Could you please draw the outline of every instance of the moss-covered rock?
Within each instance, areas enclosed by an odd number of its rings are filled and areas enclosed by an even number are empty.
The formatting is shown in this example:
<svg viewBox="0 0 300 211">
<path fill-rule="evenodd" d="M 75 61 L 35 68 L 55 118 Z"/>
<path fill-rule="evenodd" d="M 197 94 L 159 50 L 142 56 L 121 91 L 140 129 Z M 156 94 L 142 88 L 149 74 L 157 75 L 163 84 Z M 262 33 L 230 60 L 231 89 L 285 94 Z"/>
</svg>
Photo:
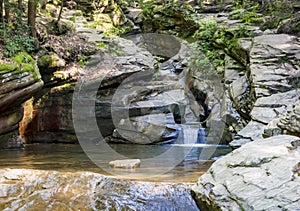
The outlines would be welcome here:
<svg viewBox="0 0 300 211">
<path fill-rule="evenodd" d="M 15 70 L 18 68 L 15 64 L 0 64 L 0 75 L 10 72 L 14 71 Z"/>
<path fill-rule="evenodd" d="M 16 55 L 11 59 L 17 63 L 17 64 L 30 63 L 34 62 L 34 60 L 28 53 L 24 52 L 20 53 Z"/>
<path fill-rule="evenodd" d="M 190 15 L 193 11 L 193 9 L 190 5 L 186 3 L 174 2 L 169 3 L 159 2 L 160 1 L 154 2 L 145 2 L 140 6 L 143 10 L 143 17 L 142 28 L 144 32 L 154 32 L 167 30 L 171 30 L 179 34 L 179 36 L 185 37 L 192 35 L 197 28 L 197 24 L 192 20 Z"/>
<path fill-rule="evenodd" d="M 35 61 L 29 54 L 24 52 L 16 55 L 11 59 L 10 63 L 4 64 L 0 64 L 0 132 L 0 148 L 22 147 L 22 139 L 19 135 L 19 123 L 23 117 L 23 109 L 22 104 L 27 100 L 32 97 L 33 94 L 40 90 L 43 85 L 43 81 L 40 80 L 41 77 Z"/>
<path fill-rule="evenodd" d="M 68 33 L 74 33 L 75 31 L 75 27 L 73 22 L 72 21 L 64 20 L 60 20 L 58 23 L 55 19 L 47 24 L 47 28 L 48 34 L 58 35 L 56 36 L 64 35 Z"/>
<path fill-rule="evenodd" d="M 42 71 L 43 72 L 47 72 L 52 71 L 61 67 L 64 67 L 66 62 L 55 53 L 51 52 L 49 53 L 44 55 L 38 58 L 37 64 L 38 66 Z"/>
<path fill-rule="evenodd" d="M 280 22 L 277 31 L 278 33 L 295 34 L 300 34 L 300 12 L 294 14 L 291 18 L 284 20 Z"/>
</svg>

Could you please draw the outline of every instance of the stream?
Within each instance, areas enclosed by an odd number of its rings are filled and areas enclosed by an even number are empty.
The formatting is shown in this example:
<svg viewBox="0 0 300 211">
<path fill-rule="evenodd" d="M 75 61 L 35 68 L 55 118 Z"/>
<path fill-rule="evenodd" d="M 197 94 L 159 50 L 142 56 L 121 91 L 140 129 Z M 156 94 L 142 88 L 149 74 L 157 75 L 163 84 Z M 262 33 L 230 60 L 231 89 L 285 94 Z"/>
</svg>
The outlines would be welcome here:
<svg viewBox="0 0 300 211">
<path fill-rule="evenodd" d="M 164 158 L 168 161 L 176 160 L 178 153 L 184 151 L 186 155 L 183 161 L 176 165 L 171 162 L 167 162 L 165 168 L 170 170 L 163 174 L 159 174 L 153 177 L 148 176 L 146 172 L 160 170 L 147 163 L 142 164 L 140 169 L 118 169 L 117 173 L 125 174 L 127 178 L 142 181 L 167 182 L 196 182 L 199 177 L 206 172 L 211 165 L 217 158 L 230 152 L 231 148 L 225 145 L 209 145 L 202 142 L 206 139 L 202 135 L 204 134 L 202 129 L 199 130 L 192 126 L 185 125 L 182 127 L 184 132 L 179 134 L 178 138 L 172 144 L 152 145 L 116 144 L 109 145 L 112 149 L 128 158 L 133 158 L 146 159 L 158 156 L 170 149 L 175 152 Z M 87 171 L 109 175 L 111 174 L 98 167 L 107 164 L 105 160 L 97 160 L 98 166 L 88 157 L 79 144 L 30 144 L 21 149 L 4 149 L 0 150 L 0 168 L 19 168 L 43 170 L 54 170 L 66 172 Z M 108 152 L 104 155 L 109 161 L 114 159 Z M 89 156 L 97 155 L 98 151 L 90 151 Z M 91 152 L 95 154 L 90 155 Z"/>
</svg>

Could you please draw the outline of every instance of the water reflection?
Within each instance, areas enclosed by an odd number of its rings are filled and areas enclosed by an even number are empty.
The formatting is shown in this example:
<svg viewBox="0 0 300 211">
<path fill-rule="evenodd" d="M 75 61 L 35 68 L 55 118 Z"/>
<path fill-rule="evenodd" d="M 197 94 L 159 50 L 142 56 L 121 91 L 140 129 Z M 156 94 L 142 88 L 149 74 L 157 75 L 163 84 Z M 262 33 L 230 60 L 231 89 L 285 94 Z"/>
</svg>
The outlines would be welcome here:
<svg viewBox="0 0 300 211">
<path fill-rule="evenodd" d="M 92 162 L 90 160 L 83 151 L 79 145 L 57 144 L 35 144 L 31 145 L 28 145 L 23 149 L 0 150 L 0 168 L 24 168 L 46 170 L 71 171 L 90 171 L 98 173 L 107 174 Z M 209 151 L 211 147 L 202 144 L 197 147 L 193 147 L 184 161 L 183 161 L 174 168 L 166 173 L 150 179 L 147 176 L 144 172 L 135 172 L 141 175 L 140 176 L 141 180 L 149 181 L 189 182 L 196 182 L 197 178 L 205 172 L 209 168 L 213 161 L 212 159 L 205 159 L 201 160 L 201 156 L 204 157 L 203 151 Z M 115 144 L 110 146 L 115 150 L 125 155 L 129 158 L 146 158 L 163 152 L 170 147 L 173 147 L 181 151 L 184 146 L 180 145 L 137 145 Z M 219 157 L 231 151 L 228 147 L 218 147 L 218 149 L 213 152 L 213 157 Z M 144 164 L 143 168 L 149 171 L 156 171 L 155 165 L 148 166 Z M 125 175 L 127 171 L 121 170 L 115 170 L 118 171 L 122 171 Z M 171 156 L 165 159 L 173 159 Z"/>
</svg>

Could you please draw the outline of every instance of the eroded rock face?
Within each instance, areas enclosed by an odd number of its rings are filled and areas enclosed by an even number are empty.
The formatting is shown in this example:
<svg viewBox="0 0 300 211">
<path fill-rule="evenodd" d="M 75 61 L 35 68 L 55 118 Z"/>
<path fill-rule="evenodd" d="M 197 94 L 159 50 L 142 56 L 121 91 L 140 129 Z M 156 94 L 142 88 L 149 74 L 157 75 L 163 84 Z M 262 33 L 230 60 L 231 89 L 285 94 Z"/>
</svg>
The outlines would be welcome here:
<svg viewBox="0 0 300 211">
<path fill-rule="evenodd" d="M 255 37 L 253 43 L 250 53 L 250 69 L 253 89 L 257 99 L 250 114 L 250 122 L 236 136 L 233 142 L 229 143 L 234 147 L 239 146 L 247 142 L 278 134 L 281 134 L 285 131 L 281 131 L 277 124 L 279 120 L 287 111 L 292 109 L 293 106 L 297 101 L 300 95 L 299 88 L 299 59 L 300 45 L 299 41 L 296 37 L 284 34 L 277 34 L 275 35 L 266 35 Z"/>
<path fill-rule="evenodd" d="M 51 88 L 45 88 L 36 95 L 35 95 L 34 99 L 29 101 L 24 104 L 24 117 L 21 124 L 20 132 L 24 138 L 26 143 L 42 142 L 43 143 L 53 143 L 57 142 L 64 143 L 73 143 L 77 142 L 72 122 L 72 97 L 74 88 L 72 83 L 67 83 L 64 85 L 58 86 Z"/>
<path fill-rule="evenodd" d="M 132 143 L 148 144 L 164 141 L 164 137 L 170 137 L 174 133 L 174 129 L 166 126 L 167 122 L 159 122 L 165 118 L 165 116 L 157 118 L 158 122 L 149 123 L 147 120 L 149 114 L 159 114 L 163 113 L 167 115 L 171 114 L 173 122 L 181 122 L 188 102 L 185 98 L 184 87 L 178 80 L 177 76 L 169 70 L 158 72 L 155 76 L 157 62 L 154 58 L 152 54 L 145 49 L 137 46 L 132 41 L 120 38 L 106 40 L 111 47 L 106 51 L 100 51 L 91 57 L 88 64 L 83 68 L 75 67 L 69 67 L 63 70 L 57 70 L 51 73 L 50 80 L 47 81 L 47 86 L 34 100 L 26 111 L 27 118 L 25 118 L 22 131 L 28 142 L 56 142 L 73 143 L 78 141 L 73 127 L 72 114 L 73 92 L 77 82 L 81 94 L 79 102 L 85 107 L 85 100 L 89 101 L 93 90 L 97 91 L 95 102 L 95 116 L 92 116 L 89 109 L 86 114 L 80 109 L 74 113 L 82 121 L 86 123 L 80 132 L 84 131 L 88 133 L 91 126 L 92 119 L 97 119 L 97 123 L 103 137 L 112 135 L 115 128 L 126 130 L 126 134 L 119 131 L 119 134 L 126 135 L 123 138 Z M 89 39 L 101 40 L 105 39 L 102 35 L 92 34 Z M 138 140 L 142 133 L 147 134 L 142 137 L 151 136 L 150 140 Z M 131 122 L 136 122 L 138 127 L 132 130 L 130 128 Z"/>
<path fill-rule="evenodd" d="M 300 138 L 293 136 L 281 135 L 262 140 L 256 141 L 246 144 L 224 157 L 216 161 L 211 167 L 207 173 L 200 177 L 197 183 L 192 189 L 192 194 L 197 203 L 198 207 L 202 210 L 292 210 L 296 210 L 300 207 L 299 194 L 300 186 L 299 166 L 300 156 Z"/>
<path fill-rule="evenodd" d="M 0 79 L 0 148 L 20 147 L 23 143 L 22 139 L 19 135 L 18 128 L 19 130 L 19 123 L 23 117 L 23 110 L 22 103 L 31 98 L 33 94 L 40 90 L 43 85 L 40 74 L 38 70 L 35 66 L 35 63 L 29 55 L 21 54 L 14 57 L 14 59 L 19 62 L 19 66 L 12 64 L 1 64 Z"/>
<path fill-rule="evenodd" d="M 47 171 L 16 169 L 0 169 L 0 210 L 11 209 L 36 209 L 45 210 L 49 209 L 54 210 L 70 209 L 79 210 L 185 210 L 194 211 L 198 210 L 189 193 L 190 186 L 185 184 L 176 184 L 141 182 L 135 182 L 110 178 L 99 174 L 86 172 L 79 172 L 73 173 L 67 172 Z"/>
</svg>

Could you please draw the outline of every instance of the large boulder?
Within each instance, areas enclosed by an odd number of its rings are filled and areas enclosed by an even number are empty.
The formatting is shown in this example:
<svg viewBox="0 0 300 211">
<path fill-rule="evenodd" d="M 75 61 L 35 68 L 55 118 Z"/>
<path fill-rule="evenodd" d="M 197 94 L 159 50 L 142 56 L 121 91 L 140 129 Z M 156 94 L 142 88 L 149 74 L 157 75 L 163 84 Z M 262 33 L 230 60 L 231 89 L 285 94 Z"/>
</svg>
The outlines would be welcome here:
<svg viewBox="0 0 300 211">
<path fill-rule="evenodd" d="M 300 164 L 300 138 L 293 136 L 281 135 L 266 139 L 252 142 L 247 144 L 218 160 L 213 164 L 206 174 L 200 177 L 197 183 L 192 189 L 192 195 L 201 210 L 293 210 L 297 210 L 300 206 L 300 172 L 299 168 Z"/>
<path fill-rule="evenodd" d="M 23 110 L 22 103 L 34 96 L 32 95 L 41 89 L 43 85 L 39 71 L 36 66 L 35 62 L 32 57 L 24 53 L 22 53 L 15 56 L 10 64 L 0 64 L 0 148 L 20 147 L 23 143 L 22 139 L 19 136 L 19 123 L 23 117 Z"/>
<path fill-rule="evenodd" d="M 116 124 L 116 130 L 114 135 L 118 138 L 125 139 L 128 143 L 143 144 L 147 144 L 158 143 L 173 140 L 177 137 L 178 133 L 176 129 L 175 123 L 172 115 L 164 114 L 154 114 L 150 115 L 145 115 L 143 116 L 124 119 L 121 120 L 117 126 Z"/>
<path fill-rule="evenodd" d="M 189 193 L 190 185 L 182 184 L 169 184 L 167 183 L 161 184 L 146 182 L 137 182 L 126 180 L 115 179 L 94 173 L 86 172 L 68 172 L 46 171 L 18 169 L 0 169 L 0 210 L 34 209 L 45 210 L 66 210 L 70 209 L 79 210 L 185 210 L 194 211 L 198 210 Z"/>
</svg>

